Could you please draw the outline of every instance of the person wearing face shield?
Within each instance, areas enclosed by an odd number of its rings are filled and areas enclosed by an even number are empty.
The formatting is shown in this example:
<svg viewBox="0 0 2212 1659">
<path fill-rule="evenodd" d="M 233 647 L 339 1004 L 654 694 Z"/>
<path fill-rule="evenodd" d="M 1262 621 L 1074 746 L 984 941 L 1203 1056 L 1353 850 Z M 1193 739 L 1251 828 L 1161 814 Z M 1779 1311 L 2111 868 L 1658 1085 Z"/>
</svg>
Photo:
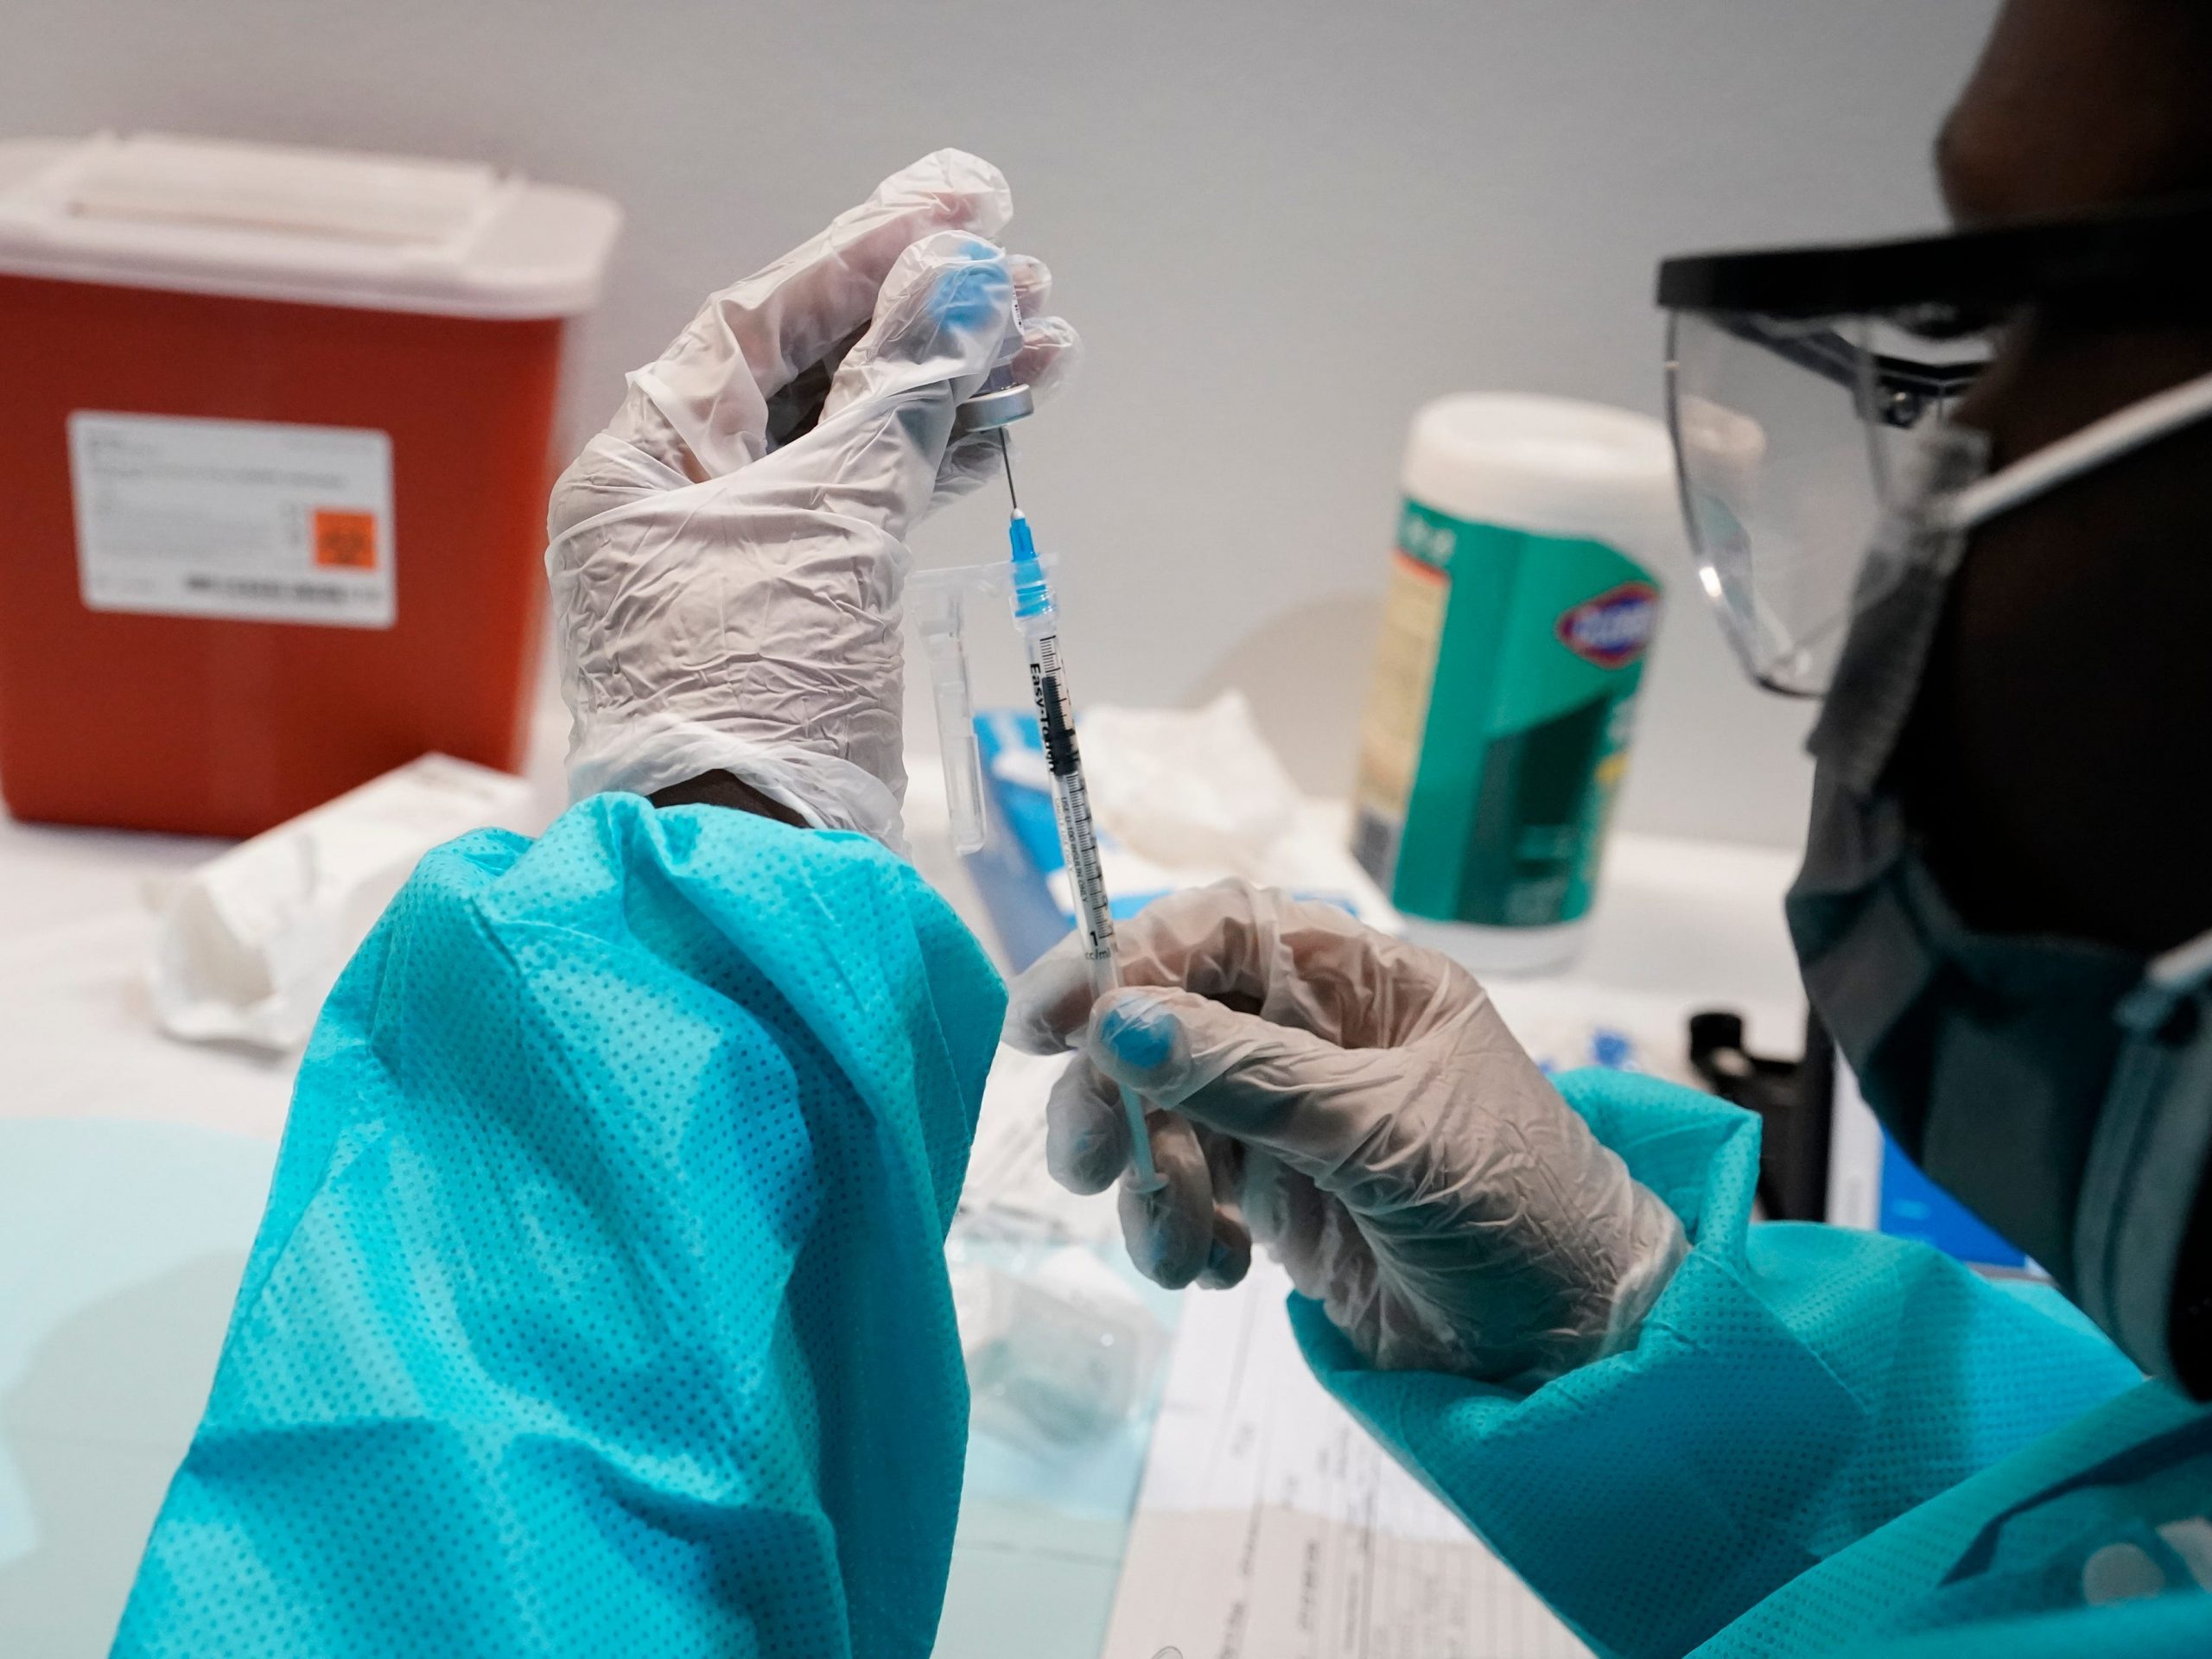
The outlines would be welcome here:
<svg viewBox="0 0 2212 1659">
<path fill-rule="evenodd" d="M 1007 1039 L 1032 1052 L 1079 1051 L 1051 1101 L 1053 1171 L 1077 1191 L 1104 1190 L 1129 1161 L 1116 1088 L 1141 1092 L 1163 1191 L 1119 1194 L 1132 1255 L 1165 1285 L 1234 1283 L 1260 1243 L 1288 1267 L 1301 1344 L 1322 1380 L 1602 1655 L 1910 1656 L 2212 1654 L 2212 861 L 2203 856 L 2212 650 L 2212 10 L 2188 0 L 2011 0 L 1941 137 L 1939 163 L 1957 232 L 1910 243 L 1681 258 L 1663 267 L 1671 410 L 1700 579 L 1751 674 L 1774 691 L 1821 698 L 1809 843 L 1786 910 L 1809 994 L 1886 1127 L 1929 1173 L 2048 1269 L 2064 1296 L 1986 1281 L 1923 1245 L 1817 1226 L 1751 1224 L 1758 1129 L 1748 1115 L 1649 1079 L 1594 1073 L 1544 1079 L 1464 970 L 1328 910 L 1235 885 L 1160 899 L 1120 931 L 1122 989 L 1095 1001 L 1071 951 L 1050 954 L 1015 986 Z"/>
</svg>

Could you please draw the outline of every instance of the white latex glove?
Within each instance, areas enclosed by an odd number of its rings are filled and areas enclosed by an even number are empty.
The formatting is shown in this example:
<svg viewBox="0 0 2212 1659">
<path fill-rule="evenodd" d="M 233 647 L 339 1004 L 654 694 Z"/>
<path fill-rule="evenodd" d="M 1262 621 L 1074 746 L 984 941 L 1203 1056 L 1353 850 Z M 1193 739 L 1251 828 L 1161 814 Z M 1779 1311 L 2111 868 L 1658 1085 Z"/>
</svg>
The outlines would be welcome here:
<svg viewBox="0 0 2212 1659">
<path fill-rule="evenodd" d="M 1121 1218 L 1136 1265 L 1165 1287 L 1241 1280 L 1256 1239 L 1370 1362 L 1384 1369 L 1444 1370 L 1488 1381 L 1532 1385 L 1629 1346 L 1687 1247 L 1679 1221 L 1569 1108 L 1510 1033 L 1477 981 L 1449 959 L 1373 931 L 1337 909 L 1234 883 L 1164 896 L 1116 931 L 1123 988 L 1094 1002 L 1074 940 L 1046 955 L 1014 985 L 1005 1039 L 1030 1053 L 1081 1051 L 1049 1100 L 1048 1160 L 1056 1179 L 1079 1193 L 1103 1191 L 1129 1165 L 1128 1135 L 1113 1085 L 1126 1083 L 1148 1101 L 1153 1154 L 1167 1185 L 1150 1197 L 1122 1186 Z"/>
<path fill-rule="evenodd" d="M 955 410 L 1015 339 L 1017 296 L 1021 304 L 1014 373 L 1042 394 L 1073 364 L 1076 336 L 1059 319 L 1039 315 L 1050 281 L 1039 261 L 1006 255 L 992 243 L 1012 213 L 1009 190 L 998 169 L 963 151 L 942 150 L 889 177 L 866 202 L 766 269 L 715 296 L 658 362 L 631 374 L 621 409 L 561 478 L 551 496 L 547 557 L 571 729 L 568 773 L 575 798 L 613 789 L 646 793 L 720 769 L 820 825 L 858 829 L 897 847 L 903 786 L 899 618 L 909 531 L 932 502 L 980 482 L 997 453 L 988 434 L 947 447 Z M 810 391 L 822 404 L 818 423 L 778 448 L 772 434 L 793 429 Z M 825 363 L 850 341 L 832 374 Z"/>
</svg>

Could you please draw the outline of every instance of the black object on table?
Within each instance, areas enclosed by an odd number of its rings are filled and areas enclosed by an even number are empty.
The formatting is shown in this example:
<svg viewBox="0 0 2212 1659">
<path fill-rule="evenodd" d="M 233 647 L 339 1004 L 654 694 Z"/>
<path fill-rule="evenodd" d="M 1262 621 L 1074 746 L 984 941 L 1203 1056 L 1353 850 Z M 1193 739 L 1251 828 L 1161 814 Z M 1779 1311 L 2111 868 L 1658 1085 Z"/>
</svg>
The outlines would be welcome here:
<svg viewBox="0 0 2212 1659">
<path fill-rule="evenodd" d="M 1743 1017 L 1731 1010 L 1708 1010 L 1692 1015 L 1688 1025 L 1690 1065 L 1713 1093 L 1761 1116 L 1763 1134 L 1758 1194 L 1768 1218 L 1815 1222 L 1825 1219 L 1835 1066 L 1834 1046 L 1817 1016 L 1808 1012 L 1803 1057 L 1795 1060 L 1754 1054 L 1745 1046 Z"/>
</svg>

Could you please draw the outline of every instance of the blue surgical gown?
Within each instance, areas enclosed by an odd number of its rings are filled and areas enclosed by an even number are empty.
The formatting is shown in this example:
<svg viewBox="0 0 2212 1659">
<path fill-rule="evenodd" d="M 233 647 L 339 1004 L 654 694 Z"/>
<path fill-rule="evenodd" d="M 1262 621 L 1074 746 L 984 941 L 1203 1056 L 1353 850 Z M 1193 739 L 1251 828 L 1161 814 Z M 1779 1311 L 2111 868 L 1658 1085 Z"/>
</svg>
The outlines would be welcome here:
<svg viewBox="0 0 2212 1659">
<path fill-rule="evenodd" d="M 925 1656 L 943 1597 L 963 1468 L 967 1395 L 942 1252 L 1004 1002 L 1000 982 L 973 938 L 911 869 L 860 836 L 805 833 L 736 811 L 607 795 L 575 806 L 539 841 L 481 832 L 429 855 L 391 906 L 331 995 L 303 1061 L 264 1218 L 249 1257 L 207 1410 L 149 1540 L 116 1647 L 126 1656 Z"/>
<path fill-rule="evenodd" d="M 910 869 L 858 837 L 800 832 L 735 812 L 605 796 L 574 808 L 539 842 L 484 833 L 426 859 L 334 991 L 312 1044 L 206 1415 L 153 1530 L 117 1648 L 133 1655 L 922 1655 L 931 1648 L 957 1501 L 966 1404 L 941 1255 L 1002 999 L 982 952 Z M 2056 1297 L 1989 1284 L 1922 1246 L 1816 1227 L 1750 1225 L 1757 1125 L 1708 1098 L 1640 1078 L 1586 1073 L 1565 1081 L 1568 1100 L 1681 1217 L 1694 1245 L 1632 1351 L 1517 1395 L 1448 1376 L 1369 1370 L 1309 1303 L 1292 1303 L 1305 1351 L 1325 1383 L 1603 1654 L 2022 1659 L 2077 1654 L 2212 1655 L 2212 1418 L 2133 1370 Z"/>
<path fill-rule="evenodd" d="M 1292 1316 L 1308 1360 L 1332 1391 L 1510 1564 L 1599 1654 L 1731 1659 L 1815 1655 L 1866 1659 L 2057 1659 L 2058 1656 L 2212 1656 L 2212 1414 L 2140 1375 L 2089 1324 L 2047 1287 L 1993 1284 L 1923 1244 L 1821 1226 L 1749 1223 L 1758 1157 L 1757 1121 L 1709 1097 L 1646 1078 L 1588 1071 L 1562 1080 L 1567 1098 L 1681 1218 L 1694 1244 L 1630 1351 L 1519 1395 L 1452 1377 L 1368 1370 L 1313 1304 L 1294 1300 Z"/>
</svg>

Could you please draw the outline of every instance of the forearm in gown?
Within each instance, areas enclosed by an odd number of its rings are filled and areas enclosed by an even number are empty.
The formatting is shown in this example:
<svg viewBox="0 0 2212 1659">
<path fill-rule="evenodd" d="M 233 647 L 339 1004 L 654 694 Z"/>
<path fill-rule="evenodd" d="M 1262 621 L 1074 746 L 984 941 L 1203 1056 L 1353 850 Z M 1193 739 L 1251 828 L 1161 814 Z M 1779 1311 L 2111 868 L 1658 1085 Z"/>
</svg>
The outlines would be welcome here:
<svg viewBox="0 0 2212 1659">
<path fill-rule="evenodd" d="M 1681 1218 L 1694 1244 L 1631 1349 L 1522 1395 L 1444 1376 L 1369 1370 L 1313 1303 L 1294 1300 L 1293 1316 L 1309 1360 L 1325 1383 L 1436 1491 L 1601 1653 L 1637 1656 L 1684 1653 L 1813 1564 L 2140 1380 L 2133 1367 L 2051 1292 L 2023 1298 L 1921 1244 L 1824 1226 L 1750 1223 L 1758 1154 L 1757 1119 L 1705 1096 L 1646 1077 L 1587 1071 L 1561 1080 L 1567 1099 Z"/>
<path fill-rule="evenodd" d="M 1000 982 L 975 941 L 912 869 L 860 836 L 804 831 L 713 806 L 664 811 L 618 794 L 578 804 L 536 843 L 498 831 L 468 836 L 426 857 L 333 993 L 304 1060 L 265 1217 L 250 1257 L 207 1413 L 149 1540 L 118 1646 L 124 1655 L 404 1654 L 926 1655 L 939 1611 L 960 1485 L 966 1396 L 942 1255 L 1003 1003 Z"/>
</svg>

